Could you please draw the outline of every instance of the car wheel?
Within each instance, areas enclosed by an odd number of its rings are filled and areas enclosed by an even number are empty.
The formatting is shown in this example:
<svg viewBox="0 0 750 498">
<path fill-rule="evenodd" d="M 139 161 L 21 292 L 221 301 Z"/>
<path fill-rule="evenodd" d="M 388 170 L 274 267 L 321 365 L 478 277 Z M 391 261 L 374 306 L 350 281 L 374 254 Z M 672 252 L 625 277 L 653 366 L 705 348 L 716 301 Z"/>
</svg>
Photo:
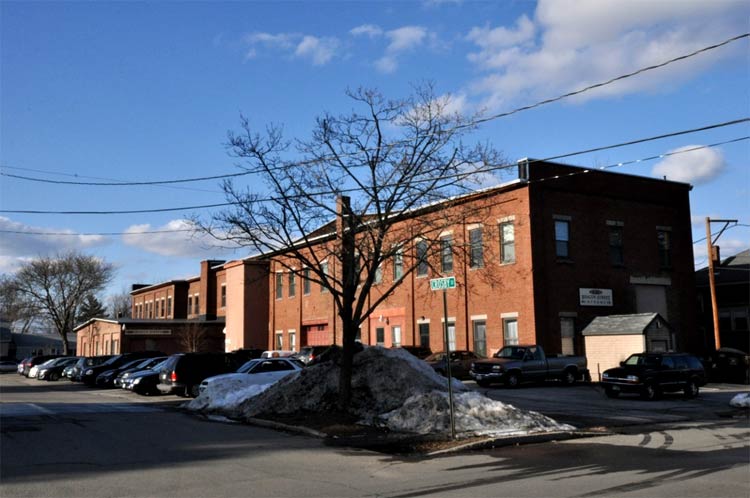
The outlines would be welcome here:
<svg viewBox="0 0 750 498">
<path fill-rule="evenodd" d="M 188 397 L 195 398 L 199 396 L 200 392 L 199 385 L 194 385 L 188 387 L 190 388 L 187 388 L 187 393 Z"/>
<path fill-rule="evenodd" d="M 699 387 L 694 380 L 689 380 L 684 389 L 684 394 L 686 398 L 694 398 L 698 396 L 699 392 Z"/>
<path fill-rule="evenodd" d="M 659 394 L 657 387 L 653 383 L 649 382 L 650 383 L 645 384 L 642 390 L 641 394 L 641 398 L 649 401 L 657 399 Z"/>
<path fill-rule="evenodd" d="M 490 382 L 485 380 L 477 380 L 476 382 L 479 387 L 481 387 L 485 388 L 490 386 Z"/>
<path fill-rule="evenodd" d="M 577 377 L 575 371 L 571 369 L 569 369 L 564 372 L 562 377 L 561 379 L 563 384 L 567 386 L 569 386 L 573 385 L 577 381 Z"/>
<path fill-rule="evenodd" d="M 606 396 L 613 399 L 618 397 L 619 395 L 619 391 L 616 391 L 611 388 L 606 388 L 605 390 Z"/>
<path fill-rule="evenodd" d="M 55 373 L 51 373 L 53 374 L 50 374 L 49 379 L 51 381 L 57 381 L 59 378 L 59 374 Z"/>
<path fill-rule="evenodd" d="M 506 386 L 511 388 L 515 388 L 519 387 L 520 383 L 521 383 L 520 374 L 516 373 L 509 373 L 506 378 Z"/>
</svg>

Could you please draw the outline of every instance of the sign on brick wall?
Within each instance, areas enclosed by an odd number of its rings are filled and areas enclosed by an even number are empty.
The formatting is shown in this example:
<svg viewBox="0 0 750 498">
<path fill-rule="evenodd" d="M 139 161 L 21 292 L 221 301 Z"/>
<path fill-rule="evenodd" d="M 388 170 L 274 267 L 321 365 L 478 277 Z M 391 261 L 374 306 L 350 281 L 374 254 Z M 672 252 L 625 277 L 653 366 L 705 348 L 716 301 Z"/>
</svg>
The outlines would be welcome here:
<svg viewBox="0 0 750 498">
<path fill-rule="evenodd" d="M 613 306 L 613 300 L 612 289 L 583 288 L 579 288 L 580 306 L 598 306 L 609 307 Z"/>
</svg>

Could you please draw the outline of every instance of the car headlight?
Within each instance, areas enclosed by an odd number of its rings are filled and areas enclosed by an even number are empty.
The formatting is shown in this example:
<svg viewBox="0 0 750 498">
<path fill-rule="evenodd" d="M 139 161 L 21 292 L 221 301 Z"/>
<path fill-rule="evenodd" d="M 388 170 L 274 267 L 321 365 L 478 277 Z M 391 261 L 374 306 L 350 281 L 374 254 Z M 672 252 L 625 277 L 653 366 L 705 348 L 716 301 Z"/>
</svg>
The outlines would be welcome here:
<svg viewBox="0 0 750 498">
<path fill-rule="evenodd" d="M 606 373 L 606 372 L 602 374 L 602 379 L 608 379 L 610 377 L 608 373 Z"/>
<path fill-rule="evenodd" d="M 639 378 L 635 375 L 628 375 L 625 379 L 629 382 L 635 383 L 639 382 Z"/>
<path fill-rule="evenodd" d="M 93 374 L 93 370 L 92 369 L 88 369 L 87 371 L 86 369 L 85 375 L 91 375 Z"/>
<path fill-rule="evenodd" d="M 139 384 L 141 382 L 142 378 L 137 378 L 132 381 L 133 384 Z"/>
<path fill-rule="evenodd" d="M 495 365 L 492 367 L 492 371 L 495 372 L 501 372 L 503 369 L 502 365 Z"/>
</svg>

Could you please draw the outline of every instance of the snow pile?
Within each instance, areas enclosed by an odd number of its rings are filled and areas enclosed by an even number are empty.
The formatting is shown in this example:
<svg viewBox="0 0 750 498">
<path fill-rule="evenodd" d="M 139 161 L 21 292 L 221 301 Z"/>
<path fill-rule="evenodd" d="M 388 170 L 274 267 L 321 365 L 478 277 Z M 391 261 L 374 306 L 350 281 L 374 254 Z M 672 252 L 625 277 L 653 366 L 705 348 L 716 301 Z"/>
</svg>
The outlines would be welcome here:
<svg viewBox="0 0 750 498">
<path fill-rule="evenodd" d="M 436 373 L 427 363 L 400 349 L 388 349 L 377 347 L 367 347 L 353 357 L 352 396 L 349 412 L 361 419 L 361 423 L 386 427 L 394 431 L 418 433 L 444 433 L 450 430 L 447 384 L 446 378 Z M 244 386 L 241 379 L 216 379 L 207 390 L 189 404 L 187 409 L 241 420 L 261 416 L 265 417 L 310 412 L 323 413 L 336 411 L 340 369 L 337 362 L 331 361 L 310 366 L 271 385 L 256 386 Z M 574 429 L 535 412 L 528 412 L 488 398 L 470 390 L 460 381 L 453 379 L 455 422 L 456 432 L 465 435 L 497 434 L 501 435 Z"/>
<path fill-rule="evenodd" d="M 226 378 L 209 383 L 207 389 L 196 398 L 190 401 L 186 407 L 190 410 L 195 411 L 218 412 L 231 411 L 232 408 L 247 399 L 256 396 L 270 387 L 272 384 L 265 384 L 261 385 L 253 384 L 250 375 L 241 377 Z"/>
<path fill-rule="evenodd" d="M 463 392 L 454 396 L 454 422 L 457 433 L 476 435 L 504 435 L 525 434 L 535 432 L 565 431 L 574 430 L 574 427 L 559 423 L 550 418 L 536 412 L 520 410 L 510 405 L 490 399 L 478 392 Z M 445 433 L 450 431 L 449 397 L 447 392 L 432 391 L 410 397 L 402 407 L 378 417 L 382 424 L 394 431 L 409 432 L 422 434 Z"/>
<path fill-rule="evenodd" d="M 739 408 L 750 408 L 750 393 L 740 393 L 733 397 L 730 403 L 731 406 Z"/>
</svg>

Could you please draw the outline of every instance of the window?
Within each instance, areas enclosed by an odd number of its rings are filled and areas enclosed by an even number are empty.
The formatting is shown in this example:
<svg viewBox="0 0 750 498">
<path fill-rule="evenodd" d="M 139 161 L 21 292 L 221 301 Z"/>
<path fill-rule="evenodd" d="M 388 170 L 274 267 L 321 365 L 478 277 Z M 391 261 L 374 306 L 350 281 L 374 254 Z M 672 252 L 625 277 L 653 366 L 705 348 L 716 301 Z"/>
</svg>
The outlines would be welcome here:
<svg viewBox="0 0 750 498">
<path fill-rule="evenodd" d="M 276 299 L 282 299 L 283 297 L 283 273 L 279 272 L 277 273 L 276 274 L 276 282 L 275 286 L 276 290 Z"/>
<path fill-rule="evenodd" d="M 486 343 L 486 320 L 474 320 L 473 323 L 474 347 L 474 352 L 478 355 L 483 357 L 487 356 Z"/>
<path fill-rule="evenodd" d="M 292 351 L 296 351 L 296 331 L 290 331 L 288 332 L 289 344 L 289 349 Z"/>
<path fill-rule="evenodd" d="M 402 338 L 401 337 L 401 326 L 393 326 L 392 329 L 392 347 L 400 347 Z"/>
<path fill-rule="evenodd" d="M 560 317 L 561 343 L 561 351 L 563 355 L 575 355 L 575 320 L 571 317 Z"/>
<path fill-rule="evenodd" d="M 664 230 L 657 230 L 657 238 L 659 261 L 661 268 L 667 268 L 671 267 L 671 235 L 670 231 Z"/>
<path fill-rule="evenodd" d="M 167 299 L 167 315 L 170 316 L 172 315 L 172 296 L 168 296 Z"/>
<path fill-rule="evenodd" d="M 441 237 L 440 241 L 441 249 L 441 271 L 444 273 L 452 273 L 453 269 L 452 236 L 448 235 L 448 236 Z"/>
<path fill-rule="evenodd" d="M 420 346 L 425 347 L 430 347 L 430 334 L 429 323 L 421 323 L 418 325 L 419 331 L 419 336 Z"/>
<path fill-rule="evenodd" d="M 310 272 L 309 268 L 305 268 L 303 271 L 303 277 L 304 275 L 303 284 L 303 291 L 304 295 L 309 295 L 311 291 Z"/>
<path fill-rule="evenodd" d="M 226 285 L 222 283 L 220 293 L 220 306 L 223 308 L 227 307 L 226 306 Z"/>
<path fill-rule="evenodd" d="M 329 268 L 328 263 L 327 261 L 321 263 L 320 268 L 321 266 L 321 273 L 324 275 L 328 275 Z M 328 290 L 322 283 L 321 285 L 321 292 L 324 293 L 328 292 Z M 327 281 L 327 277 L 323 280 Z"/>
<path fill-rule="evenodd" d="M 375 270 L 374 281 L 373 279 L 373 284 L 378 284 L 382 283 L 382 279 L 383 273 L 382 268 L 382 264 L 379 264 Z"/>
<path fill-rule="evenodd" d="M 555 239 L 556 257 L 566 259 L 570 257 L 569 250 L 569 221 L 565 220 L 555 220 Z"/>
<path fill-rule="evenodd" d="M 200 313 L 199 298 L 199 294 L 195 294 L 194 297 L 194 314 L 198 315 Z"/>
<path fill-rule="evenodd" d="M 515 249 L 514 226 L 513 222 L 503 222 L 500 226 L 500 241 L 501 263 L 506 264 L 515 263 Z"/>
<path fill-rule="evenodd" d="M 483 267 L 483 234 L 481 228 L 476 228 L 469 231 L 470 253 L 470 268 L 479 268 Z"/>
<path fill-rule="evenodd" d="M 503 320 L 504 345 L 518 345 L 518 335 L 517 318 L 507 318 Z"/>
<path fill-rule="evenodd" d="M 447 323 L 448 339 L 449 349 L 454 352 L 456 348 L 456 339 L 455 322 L 451 320 Z"/>
<path fill-rule="evenodd" d="M 277 332 L 275 335 L 275 349 L 279 350 L 283 350 L 283 336 L 282 332 Z"/>
<path fill-rule="evenodd" d="M 289 288 L 288 293 L 289 293 L 289 297 L 295 297 L 296 293 L 296 275 L 294 271 L 290 271 L 288 277 L 288 284 Z"/>
<path fill-rule="evenodd" d="M 428 267 L 427 254 L 428 246 L 427 241 L 421 240 L 416 243 L 416 248 L 417 266 L 416 273 L 418 277 L 425 276 L 428 274 Z"/>
<path fill-rule="evenodd" d="M 160 315 L 161 317 L 165 317 L 166 309 L 165 299 L 163 297 L 161 300 L 161 306 Z"/>
<path fill-rule="evenodd" d="M 393 274 L 394 282 L 400 280 L 403 276 L 403 270 L 404 272 L 403 263 L 403 250 L 399 247 L 394 254 L 393 259 Z"/>
<path fill-rule="evenodd" d="M 623 265 L 624 261 L 623 254 L 623 228 L 620 226 L 609 226 L 609 250 L 610 264 L 618 266 Z"/>
<path fill-rule="evenodd" d="M 376 328 L 376 344 L 381 346 L 384 345 L 384 340 L 385 328 L 381 327 L 377 327 L 379 328 Z"/>
</svg>

